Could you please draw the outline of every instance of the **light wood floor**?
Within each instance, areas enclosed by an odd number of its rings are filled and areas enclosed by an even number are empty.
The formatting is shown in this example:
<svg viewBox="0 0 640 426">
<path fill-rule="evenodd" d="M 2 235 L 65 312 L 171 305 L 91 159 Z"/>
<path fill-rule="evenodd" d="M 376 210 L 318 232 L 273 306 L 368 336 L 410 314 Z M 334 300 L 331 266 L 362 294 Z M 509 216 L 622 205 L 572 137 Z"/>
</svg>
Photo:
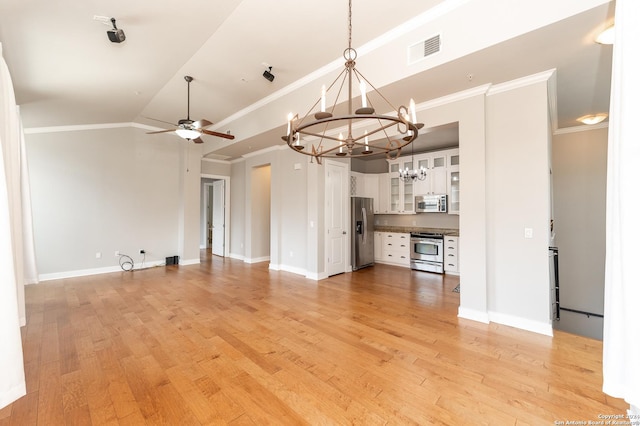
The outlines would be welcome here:
<svg viewBox="0 0 640 426">
<path fill-rule="evenodd" d="M 89 425 L 312 424 L 432 424 L 551 425 L 556 420 L 598 420 L 598 414 L 623 414 L 626 405 L 601 393 L 601 342 L 560 332 L 552 338 L 493 324 L 488 325 L 456 318 L 459 296 L 452 291 L 459 279 L 381 265 L 317 282 L 290 273 L 269 271 L 267 263 L 249 265 L 239 261 L 207 256 L 202 265 L 165 267 L 48 282 L 26 288 L 28 325 L 22 330 L 28 395 L 0 411 L 0 425 Z"/>
</svg>

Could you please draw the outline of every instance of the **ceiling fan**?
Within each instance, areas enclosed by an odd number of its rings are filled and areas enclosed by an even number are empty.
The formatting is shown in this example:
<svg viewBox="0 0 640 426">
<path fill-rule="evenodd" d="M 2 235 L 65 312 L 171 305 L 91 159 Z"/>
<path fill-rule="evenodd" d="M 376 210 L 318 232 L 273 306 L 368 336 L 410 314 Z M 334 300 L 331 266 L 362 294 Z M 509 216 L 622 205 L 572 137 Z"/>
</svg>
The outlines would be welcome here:
<svg viewBox="0 0 640 426">
<path fill-rule="evenodd" d="M 195 143 L 203 143 L 203 140 L 199 137 L 203 134 L 210 135 L 232 140 L 236 137 L 226 133 L 222 133 L 204 129 L 213 124 L 213 123 L 205 119 L 194 121 L 190 119 L 190 84 L 194 79 L 190 76 L 185 76 L 184 78 L 187 82 L 187 119 L 180 119 L 177 124 L 170 123 L 148 117 L 153 120 L 163 122 L 174 126 L 177 128 L 158 131 L 148 132 L 146 134 L 156 134 L 161 133 L 174 132 L 179 136 L 188 141 L 192 140 Z"/>
</svg>

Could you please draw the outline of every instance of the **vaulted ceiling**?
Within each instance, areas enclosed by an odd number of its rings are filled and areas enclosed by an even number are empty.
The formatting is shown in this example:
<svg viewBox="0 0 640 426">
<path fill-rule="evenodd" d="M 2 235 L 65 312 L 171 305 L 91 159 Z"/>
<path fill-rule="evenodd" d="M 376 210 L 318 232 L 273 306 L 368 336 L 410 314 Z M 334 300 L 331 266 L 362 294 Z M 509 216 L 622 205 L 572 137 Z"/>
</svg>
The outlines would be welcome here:
<svg viewBox="0 0 640 426">
<path fill-rule="evenodd" d="M 117 0 L 106 2 L 94 0 L 0 0 L 0 43 L 12 77 L 25 128 L 135 122 L 149 126 L 168 127 L 163 123 L 146 117 L 173 123 L 187 115 L 185 74 L 195 77 L 191 87 L 191 118 L 206 118 L 214 123 L 213 130 L 239 132 L 234 120 L 240 111 L 251 111 L 251 105 L 266 104 L 292 91 L 299 82 L 340 59 L 347 42 L 347 0 L 326 0 L 319 2 L 284 0 L 269 2 L 262 0 L 159 0 L 152 2 Z M 571 1 L 576 13 L 548 0 L 539 6 L 553 4 L 555 9 L 543 12 L 558 17 L 539 27 L 512 28 L 524 5 L 536 5 L 541 1 L 501 2 L 494 0 L 408 0 L 398 3 L 380 0 L 353 0 L 353 47 L 375 50 L 375 40 L 387 40 L 399 28 L 409 28 L 423 15 L 423 28 L 431 26 L 443 36 L 443 51 L 456 43 L 469 47 L 458 56 L 443 52 L 441 59 L 423 66 L 419 72 L 407 72 L 408 66 L 400 61 L 378 62 L 374 74 L 384 75 L 383 89 L 397 99 L 413 97 L 421 102 L 484 84 L 495 84 L 554 68 L 557 72 L 558 127 L 577 126 L 575 119 L 584 114 L 608 111 L 611 69 L 611 47 L 593 43 L 594 35 L 613 21 L 613 4 L 603 0 Z M 234 143 L 208 144 L 207 152 L 220 158 L 235 158 L 247 152 L 283 142 L 279 138 L 280 128 L 263 132 L 241 133 Z M 484 16 L 468 16 L 466 40 L 453 40 L 458 34 L 437 29 L 458 12 L 481 7 Z M 99 17 L 114 17 L 127 36 L 123 43 L 110 43 L 106 33 L 112 24 Z M 261 76 L 267 66 L 273 66 L 274 82 L 269 82 Z M 285 119 L 286 113 L 275 107 L 273 113 Z M 504 34 L 496 36 L 499 27 Z"/>
</svg>

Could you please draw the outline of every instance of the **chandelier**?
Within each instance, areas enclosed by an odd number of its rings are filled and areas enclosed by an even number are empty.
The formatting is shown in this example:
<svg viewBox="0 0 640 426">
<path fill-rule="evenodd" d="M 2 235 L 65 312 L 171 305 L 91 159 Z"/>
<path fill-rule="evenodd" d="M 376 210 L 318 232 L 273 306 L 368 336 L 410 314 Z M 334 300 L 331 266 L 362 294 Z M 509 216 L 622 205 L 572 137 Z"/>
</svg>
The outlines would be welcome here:
<svg viewBox="0 0 640 426">
<path fill-rule="evenodd" d="M 320 97 L 301 119 L 298 114 L 290 113 L 288 117 L 287 134 L 281 138 L 286 141 L 289 147 L 300 153 L 313 157 L 320 165 L 322 157 L 360 157 L 384 153 L 388 159 L 395 159 L 399 157 L 402 148 L 415 140 L 424 123 L 417 123 L 414 100 L 410 101 L 409 108 L 402 106 L 395 108 L 356 68 L 357 51 L 351 47 L 352 18 L 352 1 L 349 0 L 348 27 L 348 47 L 344 50 L 345 68 L 327 88 L 323 85 Z M 374 94 L 396 112 L 394 115 L 378 115 L 372 103 Z M 327 97 L 334 88 L 335 99 L 327 110 Z M 356 83 L 360 90 L 360 103 L 356 95 L 354 100 L 353 88 Z M 367 94 L 367 85 L 374 89 Z M 354 104 L 360 104 L 354 111 Z M 395 125 L 396 131 L 390 131 Z"/>
<path fill-rule="evenodd" d="M 417 169 L 414 168 L 410 170 L 408 167 L 399 170 L 399 177 L 401 181 L 406 182 L 414 182 L 418 180 L 423 181 L 427 178 L 427 170 L 422 166 Z M 411 163 L 413 168 L 415 165 L 415 162 L 413 152 L 413 145 L 411 145 L 411 157 L 412 161 Z"/>
</svg>

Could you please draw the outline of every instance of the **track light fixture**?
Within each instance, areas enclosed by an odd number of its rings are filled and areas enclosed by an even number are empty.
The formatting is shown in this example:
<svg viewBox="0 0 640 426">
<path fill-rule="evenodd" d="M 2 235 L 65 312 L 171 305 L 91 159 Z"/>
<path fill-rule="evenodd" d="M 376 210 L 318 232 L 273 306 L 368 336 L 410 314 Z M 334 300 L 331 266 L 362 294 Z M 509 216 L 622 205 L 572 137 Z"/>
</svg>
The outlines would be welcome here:
<svg viewBox="0 0 640 426">
<path fill-rule="evenodd" d="M 113 24 L 113 29 L 107 31 L 108 37 L 111 42 L 118 43 L 125 41 L 126 37 L 123 30 L 122 29 L 118 29 L 116 25 L 116 19 L 112 17 L 111 20 L 112 26 Z"/>
<path fill-rule="evenodd" d="M 272 66 L 269 66 L 268 69 L 263 72 L 263 77 L 269 81 L 272 83 L 275 77 L 271 72 L 272 68 Z"/>
</svg>

